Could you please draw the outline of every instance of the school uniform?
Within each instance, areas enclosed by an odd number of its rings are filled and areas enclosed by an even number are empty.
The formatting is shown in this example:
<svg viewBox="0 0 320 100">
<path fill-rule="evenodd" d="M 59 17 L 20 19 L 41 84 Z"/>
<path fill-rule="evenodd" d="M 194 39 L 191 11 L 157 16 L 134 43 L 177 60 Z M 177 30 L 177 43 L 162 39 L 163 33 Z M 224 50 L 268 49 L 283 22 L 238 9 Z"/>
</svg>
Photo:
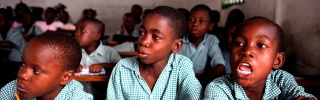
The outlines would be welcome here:
<svg viewBox="0 0 320 100">
<path fill-rule="evenodd" d="M 290 100 L 294 99 L 299 96 L 303 96 L 311 98 L 316 98 L 312 95 L 304 92 L 304 88 L 303 87 L 298 85 L 293 76 L 289 73 L 285 71 L 281 70 L 272 70 L 268 76 L 266 80 L 266 84 L 264 90 L 262 100 Z M 232 76 L 233 75 L 225 75 L 214 80 L 206 87 L 204 97 L 205 95 L 204 100 L 223 99 L 236 100 L 249 100 L 243 88 L 236 82 Z"/>
<path fill-rule="evenodd" d="M 183 44 L 182 48 L 179 52 L 179 54 L 183 55 L 189 58 L 193 63 L 193 69 L 195 73 L 196 76 L 199 76 L 204 73 L 206 66 L 210 66 L 212 68 L 219 64 L 225 65 L 225 61 L 222 55 L 221 50 L 219 47 L 219 41 L 217 37 L 213 35 L 209 34 L 207 34 L 204 36 L 204 40 L 200 43 L 198 47 L 195 47 L 188 39 L 188 35 L 186 35 L 183 39 Z"/>
<path fill-rule="evenodd" d="M 100 43 L 96 50 L 91 53 L 92 54 L 87 54 L 85 50 L 83 48 L 82 51 L 82 58 L 80 64 L 81 65 L 85 67 L 83 68 L 88 68 L 93 64 L 110 63 L 117 63 L 121 58 L 117 51 L 111 47 L 103 45 L 101 41 Z M 85 82 L 81 82 L 84 86 L 85 87 L 85 91 L 94 95 L 99 95 L 100 91 L 99 93 L 100 90 L 96 88 L 93 84 L 99 84 L 97 83 Z"/>
<path fill-rule="evenodd" d="M 22 57 L 23 50 L 26 44 L 26 42 L 22 34 L 21 34 L 19 29 L 15 29 L 11 28 L 8 32 L 6 37 L 3 37 L 0 33 L 0 41 L 9 41 L 13 43 L 14 44 L 12 49 L 8 56 L 8 60 L 14 62 L 22 62 L 21 55 Z"/>
<path fill-rule="evenodd" d="M 152 90 L 151 90 L 146 82 L 140 74 L 139 67 L 138 57 L 133 57 L 127 58 L 120 60 L 113 70 L 111 76 L 109 80 L 107 92 L 107 100 L 125 100 L 123 99 L 130 100 L 172 100 L 176 99 L 181 100 L 199 100 L 201 96 L 201 90 L 202 88 L 200 82 L 196 78 L 192 69 L 192 63 L 189 59 L 184 56 L 177 54 L 171 54 L 167 64 L 165 66 L 158 78 Z"/>
<path fill-rule="evenodd" d="M 131 35 L 133 37 L 138 38 L 140 35 L 138 31 L 136 30 L 135 29 Z M 126 31 L 125 30 L 123 36 L 129 36 L 129 33 Z M 121 31 L 118 31 L 116 34 L 120 35 L 121 33 Z"/>
<path fill-rule="evenodd" d="M 93 100 L 93 96 L 91 94 L 83 92 L 83 87 L 78 81 L 72 80 L 72 81 L 65 85 L 63 89 L 60 92 L 55 98 L 54 100 Z M 18 93 L 17 88 L 17 80 L 14 80 L 12 81 L 3 87 L 0 91 L 0 100 L 16 100 L 15 93 Z M 28 100 L 36 100 L 36 98 L 28 98 Z M 22 100 L 26 98 L 21 98 Z"/>
<path fill-rule="evenodd" d="M 51 31 L 57 31 L 58 28 L 61 28 L 65 25 L 63 23 L 59 21 L 55 21 L 48 25 L 46 22 L 47 21 L 36 21 L 35 25 L 39 26 L 41 28 L 42 32 Z"/>
<path fill-rule="evenodd" d="M 37 35 L 39 35 L 43 33 L 41 29 L 39 28 L 41 27 L 39 27 L 34 24 L 35 25 L 32 25 L 28 32 L 29 37 L 33 37 Z M 19 26 L 14 30 L 18 30 L 15 32 L 19 32 L 19 34 L 22 34 L 25 38 L 24 34 L 25 32 L 26 34 L 25 29 L 23 26 Z"/>
</svg>

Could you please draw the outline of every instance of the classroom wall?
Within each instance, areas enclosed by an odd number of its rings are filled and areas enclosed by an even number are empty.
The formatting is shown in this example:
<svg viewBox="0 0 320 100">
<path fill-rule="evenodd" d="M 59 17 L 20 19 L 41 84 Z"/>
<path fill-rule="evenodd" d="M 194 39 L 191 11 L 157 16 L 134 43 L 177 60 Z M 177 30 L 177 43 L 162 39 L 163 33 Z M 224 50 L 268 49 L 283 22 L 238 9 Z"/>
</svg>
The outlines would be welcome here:
<svg viewBox="0 0 320 100">
<path fill-rule="evenodd" d="M 241 10 L 245 13 L 246 19 L 255 16 L 263 16 L 275 21 L 277 23 L 284 29 L 286 39 L 285 40 L 286 50 L 287 55 L 294 57 L 294 61 L 292 64 L 292 68 L 299 74 L 320 75 L 320 62 L 317 60 L 320 59 L 320 44 L 319 46 L 320 40 L 320 13 L 319 15 L 320 7 L 320 0 L 245 0 L 245 3 L 238 5 L 233 6 L 227 9 L 221 9 L 221 0 L 24 0 L 22 1 L 31 6 L 39 6 L 45 8 L 49 6 L 54 6 L 59 3 L 63 3 L 67 6 L 67 10 L 70 14 L 73 21 L 76 22 L 80 18 L 82 10 L 86 8 L 92 8 L 96 10 L 98 14 L 97 18 L 103 21 L 106 25 L 106 31 L 105 35 L 111 35 L 120 29 L 120 25 L 122 21 L 122 17 L 124 13 L 129 12 L 132 5 L 135 4 L 139 4 L 145 9 L 149 8 L 153 8 L 160 5 L 166 5 L 171 6 L 177 8 L 181 7 L 190 10 L 194 5 L 199 4 L 205 4 L 212 8 L 212 9 L 220 11 L 221 15 L 219 26 L 224 26 L 226 19 L 227 15 L 232 9 L 237 8 Z M 19 0 L 1 0 L 0 4 L 14 7 L 15 4 L 19 2 Z"/>
</svg>

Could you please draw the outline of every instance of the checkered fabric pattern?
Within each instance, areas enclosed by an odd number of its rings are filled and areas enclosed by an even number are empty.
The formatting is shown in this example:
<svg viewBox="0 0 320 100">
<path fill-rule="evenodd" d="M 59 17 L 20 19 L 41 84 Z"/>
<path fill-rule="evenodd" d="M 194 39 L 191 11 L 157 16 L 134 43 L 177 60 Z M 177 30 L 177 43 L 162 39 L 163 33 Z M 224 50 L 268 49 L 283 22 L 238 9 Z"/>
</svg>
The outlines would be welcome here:
<svg viewBox="0 0 320 100">
<path fill-rule="evenodd" d="M 156 82 L 152 90 L 151 91 L 149 87 L 145 80 L 140 75 L 139 69 L 138 58 L 136 57 L 126 58 L 119 61 L 119 62 L 113 70 L 109 82 L 107 92 L 107 100 L 125 100 L 123 99 L 130 100 L 172 100 L 176 99 L 181 100 L 199 100 L 201 96 L 201 92 L 202 86 L 196 78 L 192 68 L 192 63 L 187 57 L 177 54 L 171 54 L 167 64 L 161 73 Z"/>
<path fill-rule="evenodd" d="M 294 99 L 299 96 L 303 96 L 311 98 L 317 98 L 312 95 L 304 92 L 304 88 L 303 87 L 298 85 L 293 76 L 289 73 L 285 71 L 281 70 L 275 70 L 271 71 L 267 78 L 266 83 L 266 84 L 262 100 L 290 100 Z M 231 75 L 226 75 L 212 81 L 205 89 L 204 100 L 222 100 L 226 99 L 233 100 L 237 99 L 238 100 L 249 100 L 243 88 L 235 81 Z"/>
<path fill-rule="evenodd" d="M 91 94 L 83 92 L 83 86 L 77 81 L 73 80 L 67 84 L 56 97 L 54 100 L 93 100 L 93 96 Z M 16 100 L 15 95 L 15 94 L 17 91 L 17 80 L 14 80 L 4 86 L 1 90 L 0 93 L 0 100 Z M 36 98 L 30 98 L 27 100 L 36 100 Z M 20 98 L 23 100 L 24 100 L 24 98 Z"/>
</svg>

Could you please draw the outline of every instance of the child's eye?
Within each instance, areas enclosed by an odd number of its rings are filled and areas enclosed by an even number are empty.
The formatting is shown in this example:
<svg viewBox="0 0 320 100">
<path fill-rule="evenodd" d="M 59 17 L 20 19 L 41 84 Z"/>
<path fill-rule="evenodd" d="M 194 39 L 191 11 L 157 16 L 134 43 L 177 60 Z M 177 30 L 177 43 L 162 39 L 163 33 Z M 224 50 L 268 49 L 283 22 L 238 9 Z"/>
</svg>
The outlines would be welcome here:
<svg viewBox="0 0 320 100">
<path fill-rule="evenodd" d="M 195 20 L 191 18 L 190 17 L 189 22 L 194 22 Z"/>
<path fill-rule="evenodd" d="M 244 44 L 240 42 L 234 42 L 234 45 L 237 46 L 243 46 Z"/>
<path fill-rule="evenodd" d="M 257 43 L 258 47 L 263 48 L 267 48 L 267 46 L 263 44 L 258 44 Z"/>
<path fill-rule="evenodd" d="M 26 66 L 25 63 L 22 63 L 22 67 L 25 67 Z"/>
<path fill-rule="evenodd" d="M 42 72 L 42 71 L 34 68 L 33 70 L 35 74 L 41 74 Z"/>
<path fill-rule="evenodd" d="M 145 34 L 145 32 L 143 31 L 139 31 L 140 34 Z"/>
<path fill-rule="evenodd" d="M 153 35 L 153 38 L 157 40 L 161 39 L 159 36 L 155 35 Z"/>
<path fill-rule="evenodd" d="M 85 33 L 86 31 L 87 30 L 81 29 L 81 33 Z"/>
</svg>

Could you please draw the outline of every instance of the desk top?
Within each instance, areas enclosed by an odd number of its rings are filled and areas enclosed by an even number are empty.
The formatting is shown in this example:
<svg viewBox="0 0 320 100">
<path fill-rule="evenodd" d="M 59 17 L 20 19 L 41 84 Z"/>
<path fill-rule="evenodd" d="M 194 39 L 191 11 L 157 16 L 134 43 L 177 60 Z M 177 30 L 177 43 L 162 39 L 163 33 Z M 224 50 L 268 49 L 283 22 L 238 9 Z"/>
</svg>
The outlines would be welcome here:
<svg viewBox="0 0 320 100">
<path fill-rule="evenodd" d="M 110 77 L 110 75 L 95 75 L 93 76 L 74 76 L 74 79 L 78 81 L 95 82 L 108 82 L 108 81 Z"/>
</svg>

